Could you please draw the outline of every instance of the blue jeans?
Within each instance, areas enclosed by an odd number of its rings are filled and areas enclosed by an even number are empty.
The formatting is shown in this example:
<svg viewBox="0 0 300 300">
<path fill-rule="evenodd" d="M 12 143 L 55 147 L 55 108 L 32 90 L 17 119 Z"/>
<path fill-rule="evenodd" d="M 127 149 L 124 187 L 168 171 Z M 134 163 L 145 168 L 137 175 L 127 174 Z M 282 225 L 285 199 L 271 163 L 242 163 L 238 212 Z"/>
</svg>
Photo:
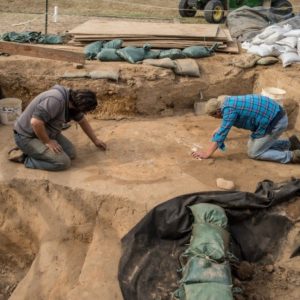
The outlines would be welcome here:
<svg viewBox="0 0 300 300">
<path fill-rule="evenodd" d="M 76 152 L 74 147 L 72 143 L 65 137 L 61 134 L 58 135 L 55 140 L 60 144 L 63 149 L 63 151 L 59 153 L 55 153 L 51 150 L 37 138 L 30 138 L 16 133 L 14 134 L 15 142 L 22 152 L 27 156 L 24 163 L 27 168 L 47 170 L 50 171 L 58 171 L 68 169 L 71 165 L 71 159 L 74 159 L 76 156 Z"/>
<path fill-rule="evenodd" d="M 278 162 L 283 163 L 290 163 L 292 159 L 292 153 L 293 152 L 289 151 L 290 145 L 289 140 L 283 140 L 285 139 L 278 140 L 279 136 L 285 131 L 288 125 L 288 119 L 286 115 L 281 118 L 271 132 L 271 133 L 261 138 L 255 139 L 250 138 L 248 142 L 248 157 L 259 160 L 265 160 Z"/>
</svg>

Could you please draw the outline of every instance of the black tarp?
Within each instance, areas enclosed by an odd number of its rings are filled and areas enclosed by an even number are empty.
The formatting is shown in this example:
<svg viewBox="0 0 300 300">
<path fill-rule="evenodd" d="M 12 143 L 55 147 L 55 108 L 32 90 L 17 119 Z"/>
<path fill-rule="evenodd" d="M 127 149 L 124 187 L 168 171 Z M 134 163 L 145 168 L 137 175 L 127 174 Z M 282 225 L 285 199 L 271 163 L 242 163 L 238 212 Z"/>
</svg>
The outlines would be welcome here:
<svg viewBox="0 0 300 300">
<path fill-rule="evenodd" d="M 255 262 L 267 255 L 276 255 L 276 251 L 279 247 L 282 240 L 292 226 L 292 222 L 284 215 L 270 207 L 292 199 L 300 195 L 300 179 L 293 179 L 286 183 L 276 184 L 271 181 L 266 180 L 259 183 L 255 193 L 234 191 L 225 192 L 219 191 L 205 192 L 183 195 L 162 203 L 151 210 L 122 240 L 122 256 L 120 261 L 118 278 L 122 293 L 125 300 L 159 300 L 170 299 L 171 293 L 175 291 L 178 286 L 179 275 L 177 271 L 180 267 L 179 256 L 186 248 L 191 236 L 192 216 L 187 206 L 199 203 L 210 203 L 218 205 L 225 209 L 229 222 L 229 228 L 232 238 L 232 252 L 240 259 Z"/>
</svg>

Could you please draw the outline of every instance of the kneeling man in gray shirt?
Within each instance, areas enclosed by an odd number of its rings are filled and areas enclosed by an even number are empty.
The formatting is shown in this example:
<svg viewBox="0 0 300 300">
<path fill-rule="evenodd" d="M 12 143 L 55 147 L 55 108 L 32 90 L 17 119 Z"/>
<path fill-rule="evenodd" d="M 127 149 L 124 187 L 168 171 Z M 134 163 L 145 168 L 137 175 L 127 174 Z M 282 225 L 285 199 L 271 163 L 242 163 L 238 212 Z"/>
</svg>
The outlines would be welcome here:
<svg viewBox="0 0 300 300">
<path fill-rule="evenodd" d="M 11 160 L 24 163 L 27 168 L 38 169 L 53 171 L 65 170 L 71 166 L 71 160 L 76 157 L 76 152 L 72 143 L 64 136 L 61 133 L 64 123 L 73 120 L 77 122 L 85 133 L 95 145 L 102 150 L 106 150 L 105 143 L 98 139 L 86 118 L 84 114 L 95 109 L 97 105 L 97 99 L 95 93 L 89 90 L 72 90 L 56 84 L 53 88 L 38 95 L 27 107 L 17 120 L 14 126 L 14 135 L 15 141 L 19 149 L 23 152 L 21 156 L 12 157 Z"/>
</svg>

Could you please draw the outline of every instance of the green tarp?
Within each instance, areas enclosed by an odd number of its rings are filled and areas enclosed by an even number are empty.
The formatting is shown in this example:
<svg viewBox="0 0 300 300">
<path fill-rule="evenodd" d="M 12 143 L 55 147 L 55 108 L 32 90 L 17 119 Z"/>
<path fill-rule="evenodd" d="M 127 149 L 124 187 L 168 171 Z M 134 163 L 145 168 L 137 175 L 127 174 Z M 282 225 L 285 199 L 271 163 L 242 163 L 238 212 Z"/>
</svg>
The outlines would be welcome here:
<svg viewBox="0 0 300 300">
<path fill-rule="evenodd" d="M 42 32 L 27 31 L 25 32 L 19 32 L 21 33 L 14 32 L 10 32 L 4 33 L 1 37 L 2 40 L 6 41 L 22 43 L 32 43 L 51 44 L 62 44 L 63 42 L 63 37 L 59 35 L 55 35 L 51 34 L 47 35 L 40 33 Z"/>
</svg>

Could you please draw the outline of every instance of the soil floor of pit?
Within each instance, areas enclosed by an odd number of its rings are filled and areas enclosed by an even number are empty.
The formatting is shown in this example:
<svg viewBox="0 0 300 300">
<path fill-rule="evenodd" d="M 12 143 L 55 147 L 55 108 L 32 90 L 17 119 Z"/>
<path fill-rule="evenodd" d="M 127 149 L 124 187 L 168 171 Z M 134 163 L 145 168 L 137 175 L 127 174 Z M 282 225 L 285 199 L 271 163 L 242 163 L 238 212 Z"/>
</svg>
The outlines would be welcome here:
<svg viewBox="0 0 300 300">
<path fill-rule="evenodd" d="M 203 116 L 195 116 L 191 113 L 182 116 L 114 121 L 104 121 L 90 120 L 98 135 L 108 144 L 107 153 L 97 150 L 74 123 L 64 134 L 74 142 L 78 151 L 78 156 L 70 170 L 54 173 L 27 169 L 22 165 L 12 163 L 7 160 L 6 153 L 13 144 L 11 126 L 1 126 L 0 135 L 7 138 L 0 140 L 1 156 L 1 182 L 9 182 L 11 187 L 0 189 L 5 196 L 9 190 L 14 190 L 0 210 L 5 213 L 2 217 L 1 237 L 11 233 L 10 243 L 6 242 L 6 252 L 2 276 L 11 279 L 1 288 L 6 296 L 12 293 L 11 299 L 85 299 L 96 299 L 99 294 L 105 295 L 105 299 L 122 299 L 117 282 L 117 263 L 120 256 L 120 239 L 148 211 L 157 204 L 177 195 L 199 191 L 216 190 L 216 178 L 221 177 L 235 182 L 237 189 L 245 191 L 254 191 L 258 181 L 268 178 L 278 182 L 287 180 L 292 176 L 299 177 L 300 165 L 284 165 L 268 162 L 261 162 L 248 159 L 246 153 L 247 134 L 244 130 L 233 129 L 228 139 L 228 150 L 224 153 L 218 152 L 214 158 L 206 160 L 195 160 L 190 157 L 191 147 L 196 146 L 204 148 L 212 130 L 218 126 L 218 120 Z M 282 295 L 279 299 L 296 300 L 300 292 L 299 271 L 300 262 L 297 257 L 291 260 L 289 257 L 295 237 L 287 240 L 287 246 L 271 272 L 265 270 L 265 264 L 256 265 L 253 280 L 237 283 L 244 288 L 249 297 L 240 299 L 276 299 L 275 295 Z M 296 221 L 300 217 L 299 200 L 281 208 Z M 23 276 L 24 278 L 15 290 L 14 289 Z"/>
</svg>

